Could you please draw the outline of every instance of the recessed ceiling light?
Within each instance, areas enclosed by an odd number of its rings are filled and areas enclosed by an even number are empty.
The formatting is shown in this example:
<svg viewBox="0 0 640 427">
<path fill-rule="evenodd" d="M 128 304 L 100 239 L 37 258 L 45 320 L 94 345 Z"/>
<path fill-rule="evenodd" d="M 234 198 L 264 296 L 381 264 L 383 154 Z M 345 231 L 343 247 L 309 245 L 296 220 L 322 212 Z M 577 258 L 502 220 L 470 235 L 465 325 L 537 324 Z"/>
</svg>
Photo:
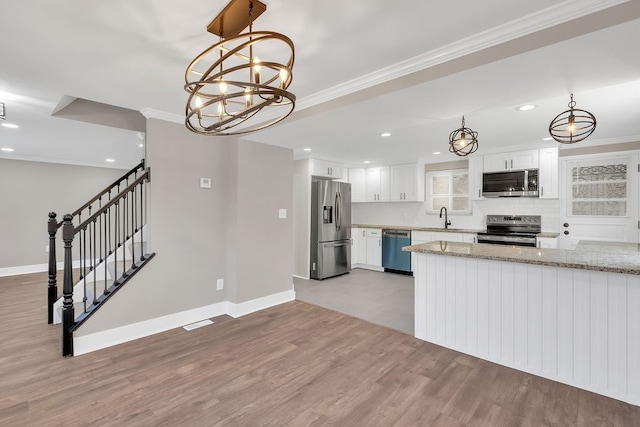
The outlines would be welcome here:
<svg viewBox="0 0 640 427">
<path fill-rule="evenodd" d="M 105 159 L 105 161 L 111 163 L 115 162 L 115 160 L 110 158 L 106 158 L 108 159 Z"/>
<path fill-rule="evenodd" d="M 370 164 L 370 161 L 366 160 L 368 161 L 364 161 L 364 164 Z"/>
<path fill-rule="evenodd" d="M 433 151 L 433 155 L 437 155 L 442 154 L 438 151 L 434 152 Z"/>
<path fill-rule="evenodd" d="M 4 127 L 8 128 L 15 129 L 19 128 L 19 126 L 15 124 L 9 123 L 2 123 L 1 125 Z"/>
<path fill-rule="evenodd" d="M 4 147 L 0 149 L 1 151 L 8 152 L 12 152 L 15 150 L 12 148 L 6 148 Z"/>
<path fill-rule="evenodd" d="M 391 136 L 391 133 L 387 132 L 383 132 L 385 133 L 381 133 L 380 136 L 383 137 L 387 137 Z"/>
<path fill-rule="evenodd" d="M 552 140 L 552 137 L 546 137 L 541 140 L 545 141 Z"/>
<path fill-rule="evenodd" d="M 536 108 L 536 106 L 531 104 L 526 104 L 524 105 L 523 105 L 516 107 L 516 110 L 521 111 L 528 111 Z"/>
<path fill-rule="evenodd" d="M 312 151 L 312 149 L 310 148 L 304 148 L 303 151 L 308 152 Z"/>
<path fill-rule="evenodd" d="M 140 143 L 139 146 L 141 148 L 145 147 L 144 146 L 144 144 Z"/>
</svg>

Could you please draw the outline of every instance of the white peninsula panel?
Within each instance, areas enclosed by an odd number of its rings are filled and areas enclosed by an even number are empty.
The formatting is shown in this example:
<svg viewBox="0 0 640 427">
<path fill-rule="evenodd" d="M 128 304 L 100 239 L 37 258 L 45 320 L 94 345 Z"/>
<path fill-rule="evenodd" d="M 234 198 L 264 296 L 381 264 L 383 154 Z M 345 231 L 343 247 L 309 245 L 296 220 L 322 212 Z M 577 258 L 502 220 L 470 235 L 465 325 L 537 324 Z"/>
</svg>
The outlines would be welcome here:
<svg viewBox="0 0 640 427">
<path fill-rule="evenodd" d="M 415 337 L 507 366 L 635 404 L 640 405 L 640 279 L 639 275 L 445 255 L 417 252 L 416 256 L 415 287 Z"/>
</svg>

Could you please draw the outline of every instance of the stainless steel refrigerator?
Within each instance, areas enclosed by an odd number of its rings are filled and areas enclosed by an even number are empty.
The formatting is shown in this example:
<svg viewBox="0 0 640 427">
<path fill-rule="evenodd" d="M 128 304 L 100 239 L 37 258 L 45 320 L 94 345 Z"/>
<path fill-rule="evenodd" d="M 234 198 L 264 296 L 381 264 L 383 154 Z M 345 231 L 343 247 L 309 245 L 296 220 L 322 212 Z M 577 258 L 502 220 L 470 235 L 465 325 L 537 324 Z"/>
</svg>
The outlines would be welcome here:
<svg viewBox="0 0 640 427">
<path fill-rule="evenodd" d="M 311 254 L 310 277 L 314 279 L 323 279 L 347 273 L 351 270 L 351 184 L 326 180 L 312 181 L 311 204 Z"/>
</svg>

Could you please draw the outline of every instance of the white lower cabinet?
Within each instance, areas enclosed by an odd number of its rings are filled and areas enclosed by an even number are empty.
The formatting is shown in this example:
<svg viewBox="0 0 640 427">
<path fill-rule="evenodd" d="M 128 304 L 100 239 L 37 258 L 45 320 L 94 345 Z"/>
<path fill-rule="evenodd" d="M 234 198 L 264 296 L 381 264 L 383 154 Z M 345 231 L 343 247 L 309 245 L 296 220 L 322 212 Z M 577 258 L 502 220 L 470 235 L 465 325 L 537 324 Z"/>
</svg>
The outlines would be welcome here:
<svg viewBox="0 0 640 427">
<path fill-rule="evenodd" d="M 367 250 L 366 259 L 366 264 L 371 266 L 378 267 L 382 266 L 382 229 L 367 229 L 366 246 Z"/>
<path fill-rule="evenodd" d="M 536 240 L 536 247 L 541 248 L 554 248 L 552 249 L 558 248 L 558 238 L 546 237 L 537 237 Z"/>
<path fill-rule="evenodd" d="M 377 270 L 381 270 L 382 264 L 382 229 L 360 228 L 352 228 L 352 267 L 359 267 Z"/>
</svg>

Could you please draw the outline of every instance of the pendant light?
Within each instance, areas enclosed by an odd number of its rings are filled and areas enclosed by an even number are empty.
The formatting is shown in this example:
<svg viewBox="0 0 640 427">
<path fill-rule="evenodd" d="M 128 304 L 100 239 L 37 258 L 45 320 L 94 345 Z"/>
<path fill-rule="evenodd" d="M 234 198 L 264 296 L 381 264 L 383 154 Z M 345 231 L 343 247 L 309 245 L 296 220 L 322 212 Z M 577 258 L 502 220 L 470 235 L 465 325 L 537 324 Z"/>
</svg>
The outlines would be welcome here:
<svg viewBox="0 0 640 427">
<path fill-rule="evenodd" d="M 189 94 L 186 106 L 185 126 L 191 131 L 205 135 L 236 135 L 264 129 L 286 118 L 294 110 L 296 96 L 287 90 L 292 81 L 292 71 L 294 60 L 294 44 L 287 36 L 271 31 L 253 31 L 253 21 L 266 10 L 266 5 L 258 0 L 232 0 L 207 27 L 207 31 L 219 37 L 219 41 L 197 56 L 186 69 L 184 88 Z M 249 26 L 249 32 L 240 33 Z"/>
<path fill-rule="evenodd" d="M 478 133 L 470 129 L 465 127 L 465 120 L 463 115 L 462 120 L 462 124 L 460 128 L 453 131 L 449 137 L 449 151 L 459 156 L 466 156 L 475 152 L 478 147 L 478 141 L 477 139 Z"/>
<path fill-rule="evenodd" d="M 579 142 L 585 139 L 593 133 L 596 127 L 596 117 L 591 113 L 581 109 L 574 108 L 576 103 L 573 99 L 573 93 L 570 97 L 569 109 L 556 116 L 551 122 L 549 126 L 549 133 L 554 140 L 560 143 L 567 144 L 571 144 Z"/>
</svg>

